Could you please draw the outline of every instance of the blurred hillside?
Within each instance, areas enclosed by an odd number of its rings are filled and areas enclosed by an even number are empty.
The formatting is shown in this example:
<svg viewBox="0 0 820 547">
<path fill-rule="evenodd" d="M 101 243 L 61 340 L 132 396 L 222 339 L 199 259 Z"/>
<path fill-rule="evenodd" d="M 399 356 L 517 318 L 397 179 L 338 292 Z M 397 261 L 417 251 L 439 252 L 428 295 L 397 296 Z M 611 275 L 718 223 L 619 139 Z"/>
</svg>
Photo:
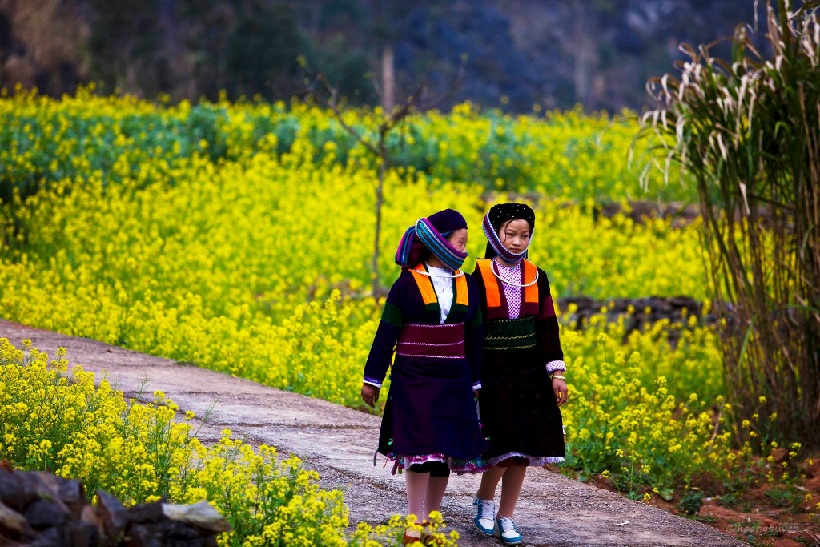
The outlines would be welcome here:
<svg viewBox="0 0 820 547">
<path fill-rule="evenodd" d="M 322 71 L 353 103 L 380 103 L 384 62 L 393 67 L 393 97 L 403 97 L 425 79 L 432 97 L 447 91 L 463 64 L 463 80 L 449 104 L 466 100 L 515 112 L 530 112 L 536 102 L 544 108 L 569 108 L 579 103 L 587 110 L 641 109 L 648 99 L 644 86 L 648 78 L 672 71 L 674 60 L 684 58 L 676 48 L 681 41 L 697 44 L 731 36 L 736 23 L 754 21 L 754 0 L 419 0 L 412 2 L 389 0 L 0 0 L 0 86 L 10 88 L 17 83 L 54 95 L 70 92 L 81 82 L 102 82 L 106 91 L 120 90 L 151 99 L 164 92 L 173 100 L 217 97 L 221 89 L 231 98 L 260 96 L 270 101 L 306 93 L 305 75 L 296 58 L 302 56 L 313 71 Z"/>
</svg>

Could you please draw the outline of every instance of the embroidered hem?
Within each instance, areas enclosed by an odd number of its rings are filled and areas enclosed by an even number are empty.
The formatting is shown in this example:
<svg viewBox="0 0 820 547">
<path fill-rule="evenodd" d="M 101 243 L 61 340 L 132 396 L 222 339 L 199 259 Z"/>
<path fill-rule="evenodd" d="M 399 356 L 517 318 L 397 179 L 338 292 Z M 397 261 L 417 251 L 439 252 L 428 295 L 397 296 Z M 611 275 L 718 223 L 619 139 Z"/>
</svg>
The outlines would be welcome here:
<svg viewBox="0 0 820 547">
<path fill-rule="evenodd" d="M 531 456 L 521 452 L 510 452 L 487 460 L 482 463 L 486 463 L 486 469 L 494 466 L 509 458 L 524 458 L 528 460 L 527 465 L 530 466 L 542 466 L 548 464 L 557 464 L 565 461 L 565 457 L 539 457 Z"/>
<path fill-rule="evenodd" d="M 441 453 L 439 453 L 407 456 L 392 454 L 386 456 L 384 466 L 389 462 L 393 462 L 392 474 L 400 473 L 411 466 L 428 462 L 446 462 L 450 470 L 459 474 L 481 472 L 491 466 L 485 466 L 483 460 L 463 460 L 456 458 L 448 457 Z M 374 454 L 374 465 L 376 465 L 376 457 Z"/>
<path fill-rule="evenodd" d="M 459 469 L 450 468 L 459 475 L 471 473 L 482 473 L 502 462 L 510 458 L 522 458 L 527 460 L 526 466 L 535 466 L 542 467 L 548 464 L 559 464 L 565 461 L 565 457 L 535 457 L 519 452 L 511 452 L 486 460 L 481 458 L 464 463 Z"/>
</svg>

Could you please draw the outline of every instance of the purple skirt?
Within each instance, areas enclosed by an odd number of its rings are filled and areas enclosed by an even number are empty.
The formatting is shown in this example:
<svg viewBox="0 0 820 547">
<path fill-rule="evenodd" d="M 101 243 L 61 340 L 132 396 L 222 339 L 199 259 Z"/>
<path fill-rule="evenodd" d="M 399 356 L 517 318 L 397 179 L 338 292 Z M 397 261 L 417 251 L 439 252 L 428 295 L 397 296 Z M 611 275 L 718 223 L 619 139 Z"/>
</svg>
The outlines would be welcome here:
<svg viewBox="0 0 820 547">
<path fill-rule="evenodd" d="M 392 368 L 391 383 L 381 425 L 378 451 L 392 459 L 432 455 L 466 461 L 477 459 L 486 448 L 487 444 L 480 431 L 474 396 L 472 392 L 471 372 L 466 359 L 414 357 L 397 355 Z"/>
</svg>

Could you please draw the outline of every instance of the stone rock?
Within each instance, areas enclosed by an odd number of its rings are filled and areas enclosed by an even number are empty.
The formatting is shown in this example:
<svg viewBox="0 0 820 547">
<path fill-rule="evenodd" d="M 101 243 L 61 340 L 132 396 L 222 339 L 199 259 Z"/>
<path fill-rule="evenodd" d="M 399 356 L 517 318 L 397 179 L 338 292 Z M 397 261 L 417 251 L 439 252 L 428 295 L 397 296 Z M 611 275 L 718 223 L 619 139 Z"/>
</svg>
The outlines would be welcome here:
<svg viewBox="0 0 820 547">
<path fill-rule="evenodd" d="M 66 536 L 65 531 L 61 528 L 50 528 L 45 530 L 31 542 L 27 543 L 27 547 L 46 547 L 69 546 L 69 541 Z M 70 547 L 74 547 L 72 544 Z"/>
<path fill-rule="evenodd" d="M 40 530 L 59 526 L 69 521 L 70 513 L 65 505 L 50 499 L 37 499 L 28 506 L 23 514 L 27 520 L 30 526 L 36 530 Z"/>
<path fill-rule="evenodd" d="M 38 497 L 33 492 L 27 491 L 22 482 L 22 475 L 11 470 L 4 472 L 0 472 L 0 502 L 15 510 L 22 511 L 24 507 Z"/>
<path fill-rule="evenodd" d="M 231 529 L 230 525 L 218 511 L 208 501 L 203 501 L 196 504 L 184 506 L 180 505 L 164 504 L 163 509 L 164 513 L 169 519 L 189 524 L 198 528 L 212 532 L 219 533 L 228 531 Z"/>
<path fill-rule="evenodd" d="M 88 504 L 83 507 L 80 515 L 79 520 L 85 523 L 90 524 L 102 531 L 104 527 L 97 510 L 94 506 Z"/>
<path fill-rule="evenodd" d="M 197 529 L 180 522 L 168 520 L 162 522 L 149 524 L 136 524 L 129 529 L 126 543 L 127 547 L 158 547 L 172 545 L 176 546 L 197 547 L 206 545 L 200 533 Z"/>
<path fill-rule="evenodd" d="M 67 479 L 59 477 L 55 477 L 59 479 L 57 490 L 57 499 L 61 500 L 69 510 L 73 520 L 80 520 L 83 508 L 88 505 L 84 486 L 76 480 Z"/>
<path fill-rule="evenodd" d="M 115 539 L 121 536 L 128 522 L 128 512 L 122 502 L 101 489 L 96 491 L 98 501 L 97 506 L 97 513 L 102 524 L 105 534 L 110 538 Z"/>
<path fill-rule="evenodd" d="M 133 523 L 158 522 L 163 521 L 168 519 L 163 510 L 165 504 L 162 502 L 152 502 L 129 508 L 128 511 L 128 520 Z"/>
<path fill-rule="evenodd" d="M 110 547 L 126 545 L 130 547 L 201 546 L 217 546 L 216 536 L 231 529 L 230 525 L 211 504 L 205 501 L 189 506 L 169 504 L 163 501 L 143 504 L 128 508 L 117 498 L 100 489 L 96 491 L 98 502 L 94 507 L 86 499 L 84 486 L 78 482 L 45 472 L 14 471 L 9 464 L 0 466 L 0 500 L 7 500 L 15 506 L 0 501 L 0 546 L 21 544 L 31 547 L 57 546 L 64 547 Z"/>
<path fill-rule="evenodd" d="M 73 547 L 99 547 L 105 545 L 105 537 L 101 533 L 99 528 L 91 523 L 80 521 L 73 521 L 68 523 L 65 529 L 65 536 L 67 543 Z"/>
<path fill-rule="evenodd" d="M 14 540 L 18 540 L 25 537 L 31 537 L 33 534 L 33 530 L 24 516 L 20 513 L 0 502 L 0 538 L 7 537 Z M 1 539 L 0 544 L 4 544 Z"/>
</svg>

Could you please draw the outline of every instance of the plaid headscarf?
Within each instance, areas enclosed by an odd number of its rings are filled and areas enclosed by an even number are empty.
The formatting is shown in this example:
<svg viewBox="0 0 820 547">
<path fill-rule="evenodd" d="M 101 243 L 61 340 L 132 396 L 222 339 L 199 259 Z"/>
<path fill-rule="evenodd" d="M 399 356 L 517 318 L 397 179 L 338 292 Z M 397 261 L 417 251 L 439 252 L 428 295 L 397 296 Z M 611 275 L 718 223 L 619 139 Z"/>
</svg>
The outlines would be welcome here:
<svg viewBox="0 0 820 547">
<path fill-rule="evenodd" d="M 530 242 L 531 242 L 534 230 L 535 218 L 534 212 L 528 205 L 521 203 L 505 203 L 494 205 L 484 217 L 482 227 L 488 241 L 485 253 L 485 258 L 491 258 L 498 256 L 508 263 L 516 264 L 528 256 L 528 248 L 519 254 L 512 253 L 505 248 L 498 235 L 502 226 L 511 220 L 523 219 L 528 223 L 530 231 Z"/>
<path fill-rule="evenodd" d="M 413 267 L 423 259 L 424 249 L 428 250 L 448 267 L 453 270 L 459 269 L 468 255 L 457 250 L 445 239 L 454 231 L 467 228 L 467 224 L 463 216 L 455 210 L 445 209 L 425 218 L 419 219 L 414 226 L 409 227 L 404 234 L 396 252 L 395 259 L 396 263 L 403 267 Z"/>
</svg>

